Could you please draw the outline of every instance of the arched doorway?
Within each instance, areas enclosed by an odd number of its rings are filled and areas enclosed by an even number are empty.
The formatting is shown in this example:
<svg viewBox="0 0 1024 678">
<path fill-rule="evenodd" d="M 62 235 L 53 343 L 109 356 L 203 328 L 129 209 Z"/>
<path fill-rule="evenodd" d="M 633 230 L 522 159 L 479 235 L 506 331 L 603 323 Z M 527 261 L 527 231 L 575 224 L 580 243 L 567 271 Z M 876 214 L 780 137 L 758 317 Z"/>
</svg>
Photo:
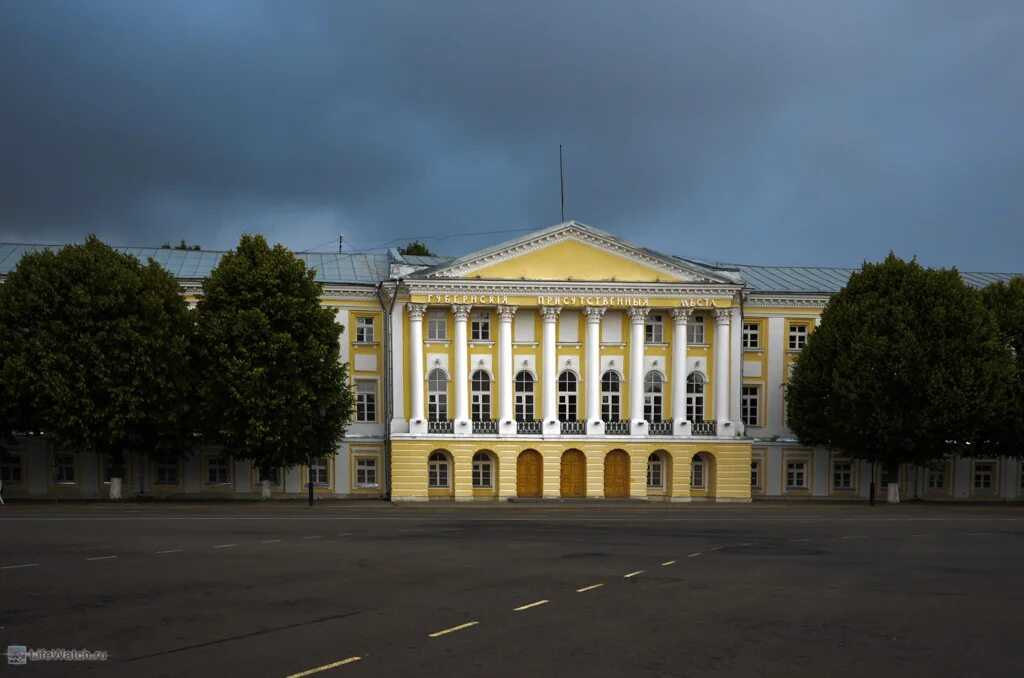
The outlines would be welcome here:
<svg viewBox="0 0 1024 678">
<path fill-rule="evenodd" d="M 629 498 L 629 455 L 623 450 L 614 450 L 605 455 L 604 466 L 604 494 L 606 498 Z"/>
<path fill-rule="evenodd" d="M 523 498 L 540 498 L 542 494 L 543 473 L 542 469 L 543 465 L 541 454 L 535 450 L 525 450 L 517 457 L 517 496 Z"/>
<path fill-rule="evenodd" d="M 711 498 L 716 496 L 716 467 L 714 455 L 702 450 L 692 457 L 690 470 L 691 476 L 690 489 L 692 497 L 704 497 Z"/>
<path fill-rule="evenodd" d="M 580 450 L 571 449 L 564 452 L 561 458 L 560 493 L 562 497 L 586 497 L 586 458 Z"/>
</svg>

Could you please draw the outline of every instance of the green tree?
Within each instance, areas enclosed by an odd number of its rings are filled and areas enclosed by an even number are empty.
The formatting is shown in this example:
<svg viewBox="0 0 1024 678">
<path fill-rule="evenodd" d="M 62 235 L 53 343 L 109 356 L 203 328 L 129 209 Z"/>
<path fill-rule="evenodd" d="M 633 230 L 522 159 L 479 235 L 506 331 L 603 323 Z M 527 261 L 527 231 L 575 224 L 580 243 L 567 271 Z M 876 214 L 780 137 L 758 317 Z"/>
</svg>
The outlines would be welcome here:
<svg viewBox="0 0 1024 678">
<path fill-rule="evenodd" d="M 200 372 L 199 389 L 204 433 L 233 457 L 248 459 L 264 473 L 334 454 L 351 415 L 353 399 L 348 383 L 347 366 L 339 362 L 339 341 L 343 328 L 335 322 L 334 311 L 320 305 L 322 285 L 315 281 L 315 273 L 283 246 L 270 247 L 262 236 L 244 235 L 235 251 L 226 254 L 204 282 L 203 295 L 196 308 L 196 357 Z"/>
<path fill-rule="evenodd" d="M 418 240 L 413 240 L 404 247 L 400 247 L 398 251 L 401 255 L 430 256 L 436 256 L 424 243 Z"/>
<path fill-rule="evenodd" d="M 1015 369 L 1007 375 L 1012 395 L 1007 401 L 1007 408 L 993 427 L 990 437 L 991 452 L 1011 456 L 1024 457 L 1024 277 L 1014 277 L 1010 281 L 990 284 L 981 291 L 982 300 L 995 319 L 1003 338 L 1004 343 L 1009 346 L 1015 360 Z"/>
<path fill-rule="evenodd" d="M 788 423 L 802 444 L 827 448 L 874 463 L 906 463 L 925 464 L 949 454 L 971 454 L 987 437 L 986 431 L 1004 409 L 1009 393 L 1006 375 L 1013 368 L 1012 359 L 998 331 L 995 320 L 982 303 L 980 293 L 964 283 L 956 270 L 930 270 L 890 255 L 883 263 L 865 265 L 852 275 L 846 287 L 831 298 L 823 312 L 820 324 L 799 356 L 787 390 Z"/>
<path fill-rule="evenodd" d="M 5 404 L 0 415 L 8 431 L 43 432 L 58 446 L 78 452 L 104 453 L 110 456 L 113 477 L 122 477 L 125 452 L 136 449 L 165 459 L 190 452 L 192 442 L 189 426 L 189 377 L 190 319 L 175 278 L 153 261 L 143 265 L 134 257 L 119 253 L 92 235 L 82 244 L 25 255 L 0 288 L 0 398 Z"/>
</svg>

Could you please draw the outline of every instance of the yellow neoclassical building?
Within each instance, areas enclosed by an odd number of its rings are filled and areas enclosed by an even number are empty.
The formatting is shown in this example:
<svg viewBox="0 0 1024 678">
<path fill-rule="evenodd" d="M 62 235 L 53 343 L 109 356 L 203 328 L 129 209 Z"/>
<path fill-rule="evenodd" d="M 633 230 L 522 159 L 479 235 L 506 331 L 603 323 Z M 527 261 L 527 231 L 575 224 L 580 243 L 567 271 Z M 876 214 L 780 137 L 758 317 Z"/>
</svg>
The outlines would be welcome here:
<svg viewBox="0 0 1024 678">
<path fill-rule="evenodd" d="M 276 497 L 300 496 L 310 480 L 322 496 L 380 498 L 402 501 L 479 501 L 577 499 L 744 502 L 764 498 L 850 498 L 866 496 L 871 468 L 830 451 L 802 447 L 785 425 L 785 385 L 794 360 L 816 327 L 827 299 L 847 282 L 851 269 L 710 264 L 656 252 L 572 220 L 460 258 L 403 256 L 396 250 L 380 254 L 300 253 L 324 285 L 323 305 L 332 307 L 344 328 L 340 359 L 349 364 L 357 409 L 336 455 L 306 467 L 278 469 L 269 476 Z M 109 459 L 55 448 L 45 440 L 25 438 L 0 461 L 6 496 L 103 496 L 109 479 Z M 262 480 L 246 461 L 227 459 L 214 447 L 168 465 L 130 454 L 124 492 L 131 496 L 255 496 Z M 876 469 L 878 482 L 899 484 L 902 496 L 926 499 L 1024 499 L 1024 465 L 1013 459 L 950 459 L 935 468 L 904 466 Z M 224 253 L 126 248 L 139 259 L 154 258 L 176 276 L 190 302 L 202 295 L 202 281 Z M 25 252 L 42 246 L 0 245 L 0 281 Z M 1003 274 L 961 273 L 968 283 L 979 286 L 1011 277 Z"/>
</svg>

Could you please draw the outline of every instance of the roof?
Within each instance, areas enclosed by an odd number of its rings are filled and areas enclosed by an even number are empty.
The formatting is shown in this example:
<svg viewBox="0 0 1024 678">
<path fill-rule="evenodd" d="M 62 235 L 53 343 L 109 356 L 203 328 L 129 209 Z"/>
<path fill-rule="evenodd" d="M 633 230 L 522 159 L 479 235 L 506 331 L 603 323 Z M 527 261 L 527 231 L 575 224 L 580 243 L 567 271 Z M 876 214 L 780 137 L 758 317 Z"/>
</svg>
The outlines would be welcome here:
<svg viewBox="0 0 1024 678">
<path fill-rule="evenodd" d="M 329 284 L 374 284 L 389 277 L 390 263 L 387 254 L 321 253 L 296 253 L 308 266 L 316 270 L 318 281 Z M 151 258 L 162 266 L 178 279 L 189 280 L 205 278 L 227 252 L 210 250 L 180 250 L 160 248 L 141 248 L 115 247 L 116 251 L 134 256 L 144 262 Z M 0 277 L 9 274 L 26 253 L 47 250 L 59 250 L 61 246 L 24 244 L 0 244 Z"/>
<path fill-rule="evenodd" d="M 753 292 L 794 293 L 808 293 L 831 294 L 839 291 L 845 286 L 850 276 L 859 269 L 845 268 L 770 266 L 764 266 L 737 264 L 742 278 L 748 289 Z M 994 282 L 1005 282 L 1022 274 L 1004 273 L 960 272 L 962 279 L 969 285 L 980 288 Z"/>
</svg>

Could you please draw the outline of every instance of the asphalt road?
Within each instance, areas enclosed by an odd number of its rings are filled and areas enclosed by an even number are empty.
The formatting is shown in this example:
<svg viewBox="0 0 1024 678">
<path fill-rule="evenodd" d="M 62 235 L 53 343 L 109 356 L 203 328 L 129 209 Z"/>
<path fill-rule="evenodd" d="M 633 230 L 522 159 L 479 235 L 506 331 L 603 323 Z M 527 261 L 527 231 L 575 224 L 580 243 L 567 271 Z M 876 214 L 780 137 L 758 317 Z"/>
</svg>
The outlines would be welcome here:
<svg viewBox="0 0 1024 678">
<path fill-rule="evenodd" d="M 1 664 L 4 675 L 287 676 L 350 660 L 310 676 L 706 676 L 1021 675 L 1024 658 L 1024 507 L 794 505 L 710 506 L 414 506 L 332 504 L 318 507 L 243 505 L 119 505 L 0 506 L 0 647 L 83 648 L 110 652 L 105 664 L 41 663 L 15 667 Z"/>
</svg>

